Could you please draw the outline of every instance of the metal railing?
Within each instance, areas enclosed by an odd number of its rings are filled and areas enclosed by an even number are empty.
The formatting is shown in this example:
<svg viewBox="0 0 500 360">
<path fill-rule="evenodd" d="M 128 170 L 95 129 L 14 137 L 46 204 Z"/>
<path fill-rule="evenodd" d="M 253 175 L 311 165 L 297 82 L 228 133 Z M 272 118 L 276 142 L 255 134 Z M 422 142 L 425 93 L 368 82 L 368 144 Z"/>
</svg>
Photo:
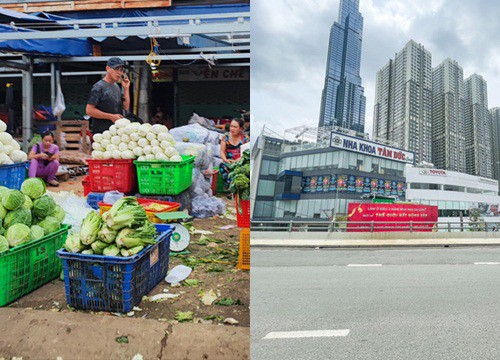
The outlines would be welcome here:
<svg viewBox="0 0 500 360">
<path fill-rule="evenodd" d="M 482 221 L 478 222 L 421 222 L 417 221 L 403 222 L 376 222 L 372 221 L 366 222 L 340 221 L 299 221 L 295 220 L 285 221 L 263 221 L 251 220 L 251 231 L 273 231 L 296 232 L 389 232 L 472 232 L 470 231 L 497 232 L 500 228 L 500 222 L 486 222 Z"/>
</svg>

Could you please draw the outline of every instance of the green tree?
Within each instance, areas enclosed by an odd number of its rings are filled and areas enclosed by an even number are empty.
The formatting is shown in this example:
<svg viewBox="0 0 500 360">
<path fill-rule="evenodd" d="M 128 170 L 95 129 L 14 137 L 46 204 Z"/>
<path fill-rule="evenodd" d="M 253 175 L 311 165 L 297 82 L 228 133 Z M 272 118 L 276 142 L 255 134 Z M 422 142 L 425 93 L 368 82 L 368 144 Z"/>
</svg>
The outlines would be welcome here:
<svg viewBox="0 0 500 360">
<path fill-rule="evenodd" d="M 471 208 L 469 212 L 469 231 L 484 231 L 485 229 L 485 224 L 484 220 L 481 216 L 480 210 L 476 208 Z"/>
</svg>

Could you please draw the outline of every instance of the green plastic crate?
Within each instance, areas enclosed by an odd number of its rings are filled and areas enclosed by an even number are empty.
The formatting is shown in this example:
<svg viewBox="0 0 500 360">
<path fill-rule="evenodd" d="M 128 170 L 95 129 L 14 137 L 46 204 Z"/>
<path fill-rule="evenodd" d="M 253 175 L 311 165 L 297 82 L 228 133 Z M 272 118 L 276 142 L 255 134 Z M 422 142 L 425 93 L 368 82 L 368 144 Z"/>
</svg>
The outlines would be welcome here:
<svg viewBox="0 0 500 360">
<path fill-rule="evenodd" d="M 137 176 L 140 194 L 171 195 L 177 195 L 190 187 L 192 182 L 192 175 L 195 156 L 182 156 L 183 161 L 179 162 L 159 161 L 134 161 L 137 171 Z"/>
<path fill-rule="evenodd" d="M 225 188 L 225 183 L 222 174 L 219 172 L 217 183 L 217 193 L 220 194 L 226 194 L 230 192 Z"/>
<path fill-rule="evenodd" d="M 38 240 L 13 248 L 6 252 L 0 254 L 0 307 L 8 304 L 56 278 L 60 275 L 62 268 L 62 261 L 56 256 L 56 251 L 62 247 L 67 237 L 70 226 L 63 224 L 61 229 Z"/>
</svg>

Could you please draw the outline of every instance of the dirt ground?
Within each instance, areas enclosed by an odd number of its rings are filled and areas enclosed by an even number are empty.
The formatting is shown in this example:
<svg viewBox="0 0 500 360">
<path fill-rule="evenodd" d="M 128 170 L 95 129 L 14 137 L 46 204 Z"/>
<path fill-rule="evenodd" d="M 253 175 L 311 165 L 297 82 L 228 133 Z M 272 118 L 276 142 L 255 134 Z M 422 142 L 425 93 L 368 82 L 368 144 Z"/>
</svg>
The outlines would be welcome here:
<svg viewBox="0 0 500 360">
<path fill-rule="evenodd" d="M 229 318 L 236 319 L 238 327 L 250 327 L 250 272 L 237 269 L 240 229 L 236 227 L 234 202 L 226 199 L 228 209 L 233 212 L 224 216 L 205 219 L 194 219 L 193 226 L 197 230 L 213 232 L 203 235 L 197 233 L 191 234 L 190 244 L 187 249 L 190 253 L 185 255 L 171 254 L 169 265 L 169 270 L 178 265 L 183 264 L 194 269 L 189 277 L 190 283 L 182 282 L 180 286 L 173 287 L 163 280 L 148 295 L 149 297 L 158 294 L 174 294 L 180 296 L 160 302 L 154 302 L 144 298 L 130 314 L 114 314 L 106 312 L 95 313 L 91 311 L 76 310 L 67 306 L 63 281 L 56 279 L 7 306 L 14 309 L 43 310 L 47 313 L 77 313 L 114 318 L 136 318 L 154 320 L 160 323 L 176 324 L 182 322 L 204 325 L 222 325 L 233 327 L 224 321 Z M 64 182 L 57 188 L 50 187 L 49 191 L 73 191 L 83 197 L 82 176 L 76 179 Z M 205 305 L 200 298 L 205 293 L 213 293 L 217 297 L 211 305 Z M 235 227 L 225 230 L 219 228 L 230 224 Z M 192 312 L 192 316 L 183 316 L 188 312 Z"/>
</svg>

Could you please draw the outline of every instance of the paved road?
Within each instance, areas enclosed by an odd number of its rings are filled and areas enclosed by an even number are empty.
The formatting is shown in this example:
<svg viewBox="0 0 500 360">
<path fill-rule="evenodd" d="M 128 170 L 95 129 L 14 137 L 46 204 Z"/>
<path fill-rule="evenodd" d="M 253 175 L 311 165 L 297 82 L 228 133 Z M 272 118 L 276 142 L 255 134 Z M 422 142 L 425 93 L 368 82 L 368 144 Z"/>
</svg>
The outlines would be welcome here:
<svg viewBox="0 0 500 360">
<path fill-rule="evenodd" d="M 270 249 L 262 248 L 252 249 L 251 300 L 251 360 L 296 359 L 426 359 L 500 359 L 500 247 L 474 248 L 453 248 L 350 250 Z M 298 331 L 315 331 L 307 333 L 295 333 Z"/>
</svg>

